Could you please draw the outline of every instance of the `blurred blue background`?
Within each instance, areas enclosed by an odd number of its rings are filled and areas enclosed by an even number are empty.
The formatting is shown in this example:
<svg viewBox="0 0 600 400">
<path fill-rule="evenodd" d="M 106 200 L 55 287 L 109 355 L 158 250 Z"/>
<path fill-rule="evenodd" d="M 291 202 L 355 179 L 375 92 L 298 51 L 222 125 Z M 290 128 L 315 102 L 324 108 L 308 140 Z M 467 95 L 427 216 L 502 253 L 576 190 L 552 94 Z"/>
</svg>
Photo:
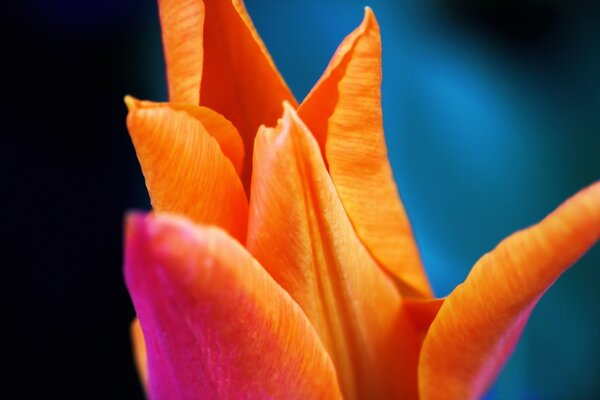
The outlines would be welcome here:
<svg viewBox="0 0 600 400">
<path fill-rule="evenodd" d="M 383 38 L 383 102 L 387 143 L 396 178 L 413 225 L 427 271 L 437 295 L 444 296 L 463 280 L 476 260 L 507 235 L 537 221 L 578 190 L 600 178 L 600 8 L 593 1 L 517 1 L 425 0 L 420 1 L 370 0 L 246 0 L 246 4 L 275 61 L 298 99 L 302 99 L 318 78 L 340 41 L 361 22 L 364 5 L 371 6 L 379 20 Z M 5 140 L 0 148 L 0 169 L 6 190 L 0 224 L 8 267 L 2 269 L 2 302 L 7 305 L 7 361 L 12 366 L 6 384 L 16 384 L 10 373 L 35 384 L 18 387 L 23 396 L 40 391 L 59 394 L 64 398 L 139 398 L 141 394 L 130 358 L 128 328 L 133 312 L 121 277 L 121 217 L 128 208 L 148 208 L 147 194 L 125 126 L 124 93 L 155 100 L 167 99 L 156 2 L 149 0 L 30 0 L 9 3 L 0 17 L 5 63 L 2 123 Z M 487 397 L 491 399 L 600 399 L 600 297 L 596 288 L 600 281 L 600 249 L 598 245 L 543 296 L 516 351 Z"/>
</svg>

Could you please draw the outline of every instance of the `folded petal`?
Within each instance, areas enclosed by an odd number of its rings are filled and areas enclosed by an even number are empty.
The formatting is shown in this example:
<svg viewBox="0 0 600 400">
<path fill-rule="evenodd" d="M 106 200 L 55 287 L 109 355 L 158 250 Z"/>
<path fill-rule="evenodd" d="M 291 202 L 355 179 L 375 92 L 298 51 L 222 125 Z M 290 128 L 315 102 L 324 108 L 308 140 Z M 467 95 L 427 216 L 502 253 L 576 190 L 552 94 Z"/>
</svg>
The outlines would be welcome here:
<svg viewBox="0 0 600 400">
<path fill-rule="evenodd" d="M 204 69 L 201 86 L 200 103 L 222 114 L 236 126 L 243 138 L 247 155 L 244 176 L 245 184 L 249 185 L 252 153 L 255 134 L 261 124 L 273 125 L 280 115 L 281 103 L 284 99 L 294 103 L 293 96 L 278 72 L 262 41 L 257 33 L 241 0 L 205 0 L 206 18 L 204 28 Z"/>
<path fill-rule="evenodd" d="M 203 59 L 203 40 L 204 4 L 203 0 L 158 0 L 162 32 L 162 37 L 166 66 L 170 100 L 174 102 L 180 102 L 199 105 L 200 85 L 202 77 Z"/>
<path fill-rule="evenodd" d="M 395 277 L 403 294 L 420 297 L 431 297 L 432 293 L 421 263 L 408 218 L 399 197 L 388 158 L 383 129 L 381 105 L 381 44 L 379 28 L 371 9 L 366 8 L 364 20 L 358 28 L 345 39 L 338 49 L 322 77 L 301 105 L 298 112 L 318 141 L 328 164 L 330 173 L 338 193 L 358 235 L 375 259 Z"/>
<path fill-rule="evenodd" d="M 475 265 L 463 284 L 459 285 L 446 299 L 431 327 L 423 345 L 419 369 L 419 381 L 420 393 L 423 399 L 455 399 L 479 398 L 493 381 L 510 355 L 535 304 L 556 279 L 600 239 L 600 181 L 575 195 L 537 225 L 516 233 L 504 240 L 492 251 L 481 258 Z"/>
<path fill-rule="evenodd" d="M 202 123 L 184 110 L 172 105 L 137 101 L 129 97 L 126 100 L 130 111 L 127 120 L 127 125 L 143 171 L 153 207 L 157 210 L 183 214 L 195 222 L 218 225 L 240 241 L 245 238 L 247 215 L 247 200 L 243 187 L 232 163 L 224 154 L 218 142 L 208 132 Z"/>
<path fill-rule="evenodd" d="M 175 110 L 180 110 L 184 111 L 196 119 L 203 125 L 206 130 L 218 143 L 225 156 L 231 161 L 235 168 L 239 176 L 242 172 L 245 152 L 243 142 L 239 133 L 232 123 L 215 111 L 206 107 L 192 105 L 181 103 L 169 103 L 169 107 Z M 141 102 L 146 107 L 160 107 L 165 105 L 160 103 Z"/>
<path fill-rule="evenodd" d="M 242 246 L 218 228 L 197 226 L 180 217 L 160 214 L 153 216 L 132 215 L 127 220 L 125 274 L 127 283 L 142 329 L 147 348 L 148 388 L 151 399 L 243 399 L 260 398 L 341 399 L 334 369 L 314 330 L 300 309 L 247 252 Z"/>
<path fill-rule="evenodd" d="M 391 280 L 377 265 L 357 237 L 345 212 L 325 167 L 316 142 L 290 105 L 286 104 L 283 118 L 275 129 L 261 128 L 257 136 L 255 146 L 247 247 L 270 274 L 294 299 L 302 308 L 316 329 L 335 365 L 345 399 L 416 397 L 416 370 L 419 345 L 415 331 L 403 308 L 402 298 Z"/>
</svg>

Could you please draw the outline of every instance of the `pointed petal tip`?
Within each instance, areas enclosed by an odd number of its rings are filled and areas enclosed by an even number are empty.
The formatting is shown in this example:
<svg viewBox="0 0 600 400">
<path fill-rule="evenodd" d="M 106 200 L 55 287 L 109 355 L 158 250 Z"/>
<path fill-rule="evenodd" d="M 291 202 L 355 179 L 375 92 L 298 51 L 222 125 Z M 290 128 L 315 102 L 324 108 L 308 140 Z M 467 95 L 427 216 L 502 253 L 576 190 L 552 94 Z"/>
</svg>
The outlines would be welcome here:
<svg viewBox="0 0 600 400">
<path fill-rule="evenodd" d="M 367 5 L 364 9 L 364 15 L 363 19 L 359 28 L 363 32 L 378 27 L 378 25 L 376 17 L 372 9 L 368 6 Z"/>
<path fill-rule="evenodd" d="M 589 190 L 591 190 L 599 199 L 597 200 L 600 200 L 600 179 L 594 182 L 589 186 Z"/>
<path fill-rule="evenodd" d="M 560 218 L 563 220 L 562 225 L 569 226 L 580 233 L 593 235 L 596 240 L 600 239 L 600 179 L 581 190 L 566 201 L 553 212 L 546 217 L 540 224 Z"/>
<path fill-rule="evenodd" d="M 581 191 L 581 194 L 588 198 L 589 198 L 589 207 L 592 212 L 600 210 L 600 180 L 597 180 L 586 188 Z M 600 235 L 600 217 L 598 223 L 598 230 L 597 234 Z"/>
<path fill-rule="evenodd" d="M 284 116 L 285 118 L 285 116 L 295 112 L 295 109 L 289 101 L 285 100 L 281 103 L 283 104 Z"/>
<path fill-rule="evenodd" d="M 283 143 L 290 133 L 292 124 L 301 122 L 293 105 L 285 99 L 282 103 L 283 110 L 283 114 L 277 121 L 275 127 L 268 127 L 263 124 L 258 128 L 257 138 L 262 137 L 272 146 Z"/>
<path fill-rule="evenodd" d="M 126 95 L 125 97 L 124 95 L 124 102 L 129 112 L 131 112 L 138 108 L 139 106 L 140 101 L 134 97 L 130 95 Z"/>
<path fill-rule="evenodd" d="M 280 120 L 280 124 L 283 130 L 287 132 L 292 121 L 298 122 L 299 120 L 297 113 L 294 107 L 288 102 L 284 100 L 283 105 L 283 114 Z"/>
<path fill-rule="evenodd" d="M 408 216 L 400 199 L 389 160 L 384 134 L 381 107 L 381 42 L 380 31 L 374 13 L 369 7 L 365 7 L 363 21 L 339 46 L 324 73 L 299 108 L 298 113 L 318 142 L 328 169 L 340 197 L 358 235 L 380 265 L 390 272 L 404 296 L 424 298 L 432 297 L 432 291 L 423 268 Z"/>
<path fill-rule="evenodd" d="M 123 100 L 127 108 L 129 113 L 132 113 L 139 110 L 156 109 L 163 107 L 170 103 L 156 102 L 146 100 L 142 100 L 130 95 L 126 95 Z"/>
</svg>

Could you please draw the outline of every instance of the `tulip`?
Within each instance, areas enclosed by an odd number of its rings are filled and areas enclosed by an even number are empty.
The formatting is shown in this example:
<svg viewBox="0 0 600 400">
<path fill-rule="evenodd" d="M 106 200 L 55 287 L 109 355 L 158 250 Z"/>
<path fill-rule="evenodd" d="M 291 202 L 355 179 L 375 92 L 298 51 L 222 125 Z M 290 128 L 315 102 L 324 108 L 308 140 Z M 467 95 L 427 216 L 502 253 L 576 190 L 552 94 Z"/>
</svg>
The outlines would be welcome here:
<svg viewBox="0 0 600 400">
<path fill-rule="evenodd" d="M 368 7 L 361 25 L 343 41 L 319 81 L 300 105 L 294 100 L 253 26 L 241 0 L 159 0 L 159 6 L 169 89 L 169 103 L 155 103 L 127 97 L 129 131 L 146 181 L 154 212 L 129 214 L 126 223 L 125 278 L 138 318 L 132 325 L 135 359 L 148 396 L 157 399 L 186 398 L 389 399 L 398 398 L 449 399 L 478 398 L 488 389 L 511 354 L 537 301 L 559 276 L 600 238 L 600 181 L 579 192 L 541 222 L 508 237 L 476 263 L 465 281 L 443 300 L 434 297 L 425 274 L 407 216 L 397 192 L 385 146 L 381 107 L 381 47 L 378 23 Z"/>
</svg>

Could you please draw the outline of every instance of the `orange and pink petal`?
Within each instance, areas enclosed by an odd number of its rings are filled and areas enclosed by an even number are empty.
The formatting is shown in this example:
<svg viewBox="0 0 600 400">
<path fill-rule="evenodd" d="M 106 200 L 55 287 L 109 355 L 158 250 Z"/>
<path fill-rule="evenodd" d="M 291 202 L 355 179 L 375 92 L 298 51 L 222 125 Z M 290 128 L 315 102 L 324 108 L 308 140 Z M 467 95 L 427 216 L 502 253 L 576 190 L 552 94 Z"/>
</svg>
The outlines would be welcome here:
<svg viewBox="0 0 600 400">
<path fill-rule="evenodd" d="M 147 353 L 148 393 L 152 399 L 279 398 L 302 399 L 341 399 L 334 368 L 316 333 L 304 314 L 285 291 L 281 289 L 241 245 L 220 229 L 195 225 L 180 217 L 163 214 L 146 215 L 129 215 L 127 222 L 125 274 L 127 283 L 143 333 Z"/>
</svg>

